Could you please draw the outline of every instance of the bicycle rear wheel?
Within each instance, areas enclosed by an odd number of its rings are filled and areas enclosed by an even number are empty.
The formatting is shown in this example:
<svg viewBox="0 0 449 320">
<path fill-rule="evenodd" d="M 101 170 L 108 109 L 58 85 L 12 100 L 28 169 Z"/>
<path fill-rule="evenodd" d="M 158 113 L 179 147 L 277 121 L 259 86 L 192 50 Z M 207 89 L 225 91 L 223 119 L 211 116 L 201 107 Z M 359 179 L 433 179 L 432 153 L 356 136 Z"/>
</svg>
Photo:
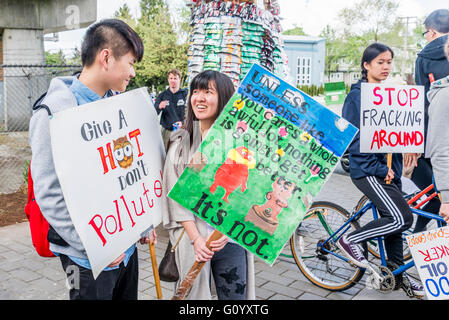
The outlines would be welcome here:
<svg viewBox="0 0 449 320">
<path fill-rule="evenodd" d="M 333 291 L 340 291 L 345 290 L 353 286 L 361 279 L 366 270 L 351 265 L 344 260 L 336 256 L 321 249 L 321 245 L 348 220 L 349 214 L 346 210 L 335 204 L 324 201 L 320 201 L 312 204 L 304 219 L 297 228 L 290 240 L 291 248 L 294 259 L 300 270 L 308 280 L 320 287 Z M 331 239 L 325 246 L 326 249 L 341 256 L 344 256 L 339 249 Z M 350 224 L 349 233 L 357 228 L 357 224 Z"/>
</svg>

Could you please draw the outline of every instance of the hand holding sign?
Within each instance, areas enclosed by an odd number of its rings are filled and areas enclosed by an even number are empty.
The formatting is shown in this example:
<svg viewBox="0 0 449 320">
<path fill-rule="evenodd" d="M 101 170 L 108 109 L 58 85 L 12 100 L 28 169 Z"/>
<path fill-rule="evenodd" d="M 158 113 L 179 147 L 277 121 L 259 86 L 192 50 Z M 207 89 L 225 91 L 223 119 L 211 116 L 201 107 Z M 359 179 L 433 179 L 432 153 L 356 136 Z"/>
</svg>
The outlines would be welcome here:
<svg viewBox="0 0 449 320">
<path fill-rule="evenodd" d="M 449 223 L 449 203 L 441 203 L 439 215 L 443 217 L 446 222 Z"/>
</svg>

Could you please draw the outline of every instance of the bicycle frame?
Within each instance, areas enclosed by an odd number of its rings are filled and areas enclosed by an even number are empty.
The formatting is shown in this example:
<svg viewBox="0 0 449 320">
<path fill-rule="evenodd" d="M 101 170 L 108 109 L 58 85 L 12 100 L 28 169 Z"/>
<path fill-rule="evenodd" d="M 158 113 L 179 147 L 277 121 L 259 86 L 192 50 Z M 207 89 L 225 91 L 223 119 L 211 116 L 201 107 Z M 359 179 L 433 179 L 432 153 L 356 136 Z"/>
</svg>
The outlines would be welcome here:
<svg viewBox="0 0 449 320">
<path fill-rule="evenodd" d="M 316 213 L 320 221 L 330 235 L 328 239 L 322 243 L 318 244 L 319 249 L 323 251 L 347 262 L 349 261 L 347 258 L 337 254 L 325 248 L 326 244 L 330 241 L 336 242 L 349 230 L 351 222 L 359 220 L 363 214 L 364 214 L 370 209 L 372 210 L 374 219 L 378 219 L 379 216 L 376 208 L 372 202 L 368 201 L 365 205 L 356 212 L 352 214 L 346 222 L 335 232 L 330 228 L 321 212 Z M 442 226 L 445 220 L 440 216 L 418 209 L 425 203 L 429 201 L 437 195 L 437 191 L 432 194 L 416 206 L 411 208 L 412 213 L 418 216 L 422 216 L 437 221 L 438 227 Z M 376 238 L 378 244 L 381 261 L 382 266 L 387 266 L 386 255 L 384 245 L 382 241 L 383 237 Z M 412 259 L 410 262 L 392 271 L 392 274 L 396 276 L 404 272 L 414 266 L 414 262 Z M 409 205 L 420 198 L 435 186 L 431 185 L 412 198 L 408 201 Z"/>
</svg>

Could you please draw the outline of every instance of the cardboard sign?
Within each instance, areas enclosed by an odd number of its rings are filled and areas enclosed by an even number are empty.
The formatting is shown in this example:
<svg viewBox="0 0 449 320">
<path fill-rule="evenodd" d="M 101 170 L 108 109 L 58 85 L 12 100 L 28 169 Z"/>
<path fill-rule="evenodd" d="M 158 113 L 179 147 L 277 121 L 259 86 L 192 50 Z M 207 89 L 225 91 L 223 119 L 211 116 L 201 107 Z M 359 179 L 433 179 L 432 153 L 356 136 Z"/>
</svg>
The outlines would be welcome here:
<svg viewBox="0 0 449 320">
<path fill-rule="evenodd" d="M 362 83 L 361 90 L 360 133 L 360 152 L 365 153 L 424 153 L 424 86 L 416 86 L 392 85 L 373 83 Z"/>
<path fill-rule="evenodd" d="M 160 202 L 162 195 L 162 169 L 165 153 L 160 133 L 157 115 L 146 88 L 141 88 L 109 98 L 90 103 L 54 114 L 50 122 L 51 140 L 55 166 L 70 216 L 85 248 L 95 277 L 109 264 L 138 240 L 145 231 L 152 227 L 156 227 L 161 221 Z"/>
<path fill-rule="evenodd" d="M 292 86 L 283 81 L 258 65 L 253 66 L 210 130 L 207 136 L 169 194 L 170 197 L 218 230 L 269 264 L 273 264 L 283 247 L 299 224 L 314 198 L 331 175 L 336 165 L 357 131 L 352 125 Z"/>
<path fill-rule="evenodd" d="M 428 298 L 434 300 L 444 300 L 449 299 L 449 228 L 448 226 L 407 236 L 407 241 L 413 257 L 414 261 Z"/>
</svg>

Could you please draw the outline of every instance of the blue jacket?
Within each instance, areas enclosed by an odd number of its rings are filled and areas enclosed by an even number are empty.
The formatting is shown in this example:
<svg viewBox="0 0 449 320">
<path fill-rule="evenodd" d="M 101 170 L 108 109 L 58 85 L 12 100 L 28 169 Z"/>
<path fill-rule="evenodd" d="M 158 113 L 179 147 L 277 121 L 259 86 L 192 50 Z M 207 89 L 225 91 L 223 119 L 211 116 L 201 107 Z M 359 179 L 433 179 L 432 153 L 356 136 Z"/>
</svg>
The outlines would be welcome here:
<svg viewBox="0 0 449 320">
<path fill-rule="evenodd" d="M 354 179 L 357 179 L 369 176 L 375 176 L 383 179 L 387 176 L 388 170 L 386 155 L 383 153 L 360 153 L 360 131 L 354 138 L 348 149 L 349 155 L 350 176 Z M 350 122 L 360 130 L 360 118 L 361 96 L 361 80 L 355 84 L 352 85 L 351 89 L 344 102 L 342 113 L 342 117 Z M 394 182 L 399 185 L 402 172 L 402 154 L 393 154 L 392 168 L 395 174 Z"/>
</svg>

